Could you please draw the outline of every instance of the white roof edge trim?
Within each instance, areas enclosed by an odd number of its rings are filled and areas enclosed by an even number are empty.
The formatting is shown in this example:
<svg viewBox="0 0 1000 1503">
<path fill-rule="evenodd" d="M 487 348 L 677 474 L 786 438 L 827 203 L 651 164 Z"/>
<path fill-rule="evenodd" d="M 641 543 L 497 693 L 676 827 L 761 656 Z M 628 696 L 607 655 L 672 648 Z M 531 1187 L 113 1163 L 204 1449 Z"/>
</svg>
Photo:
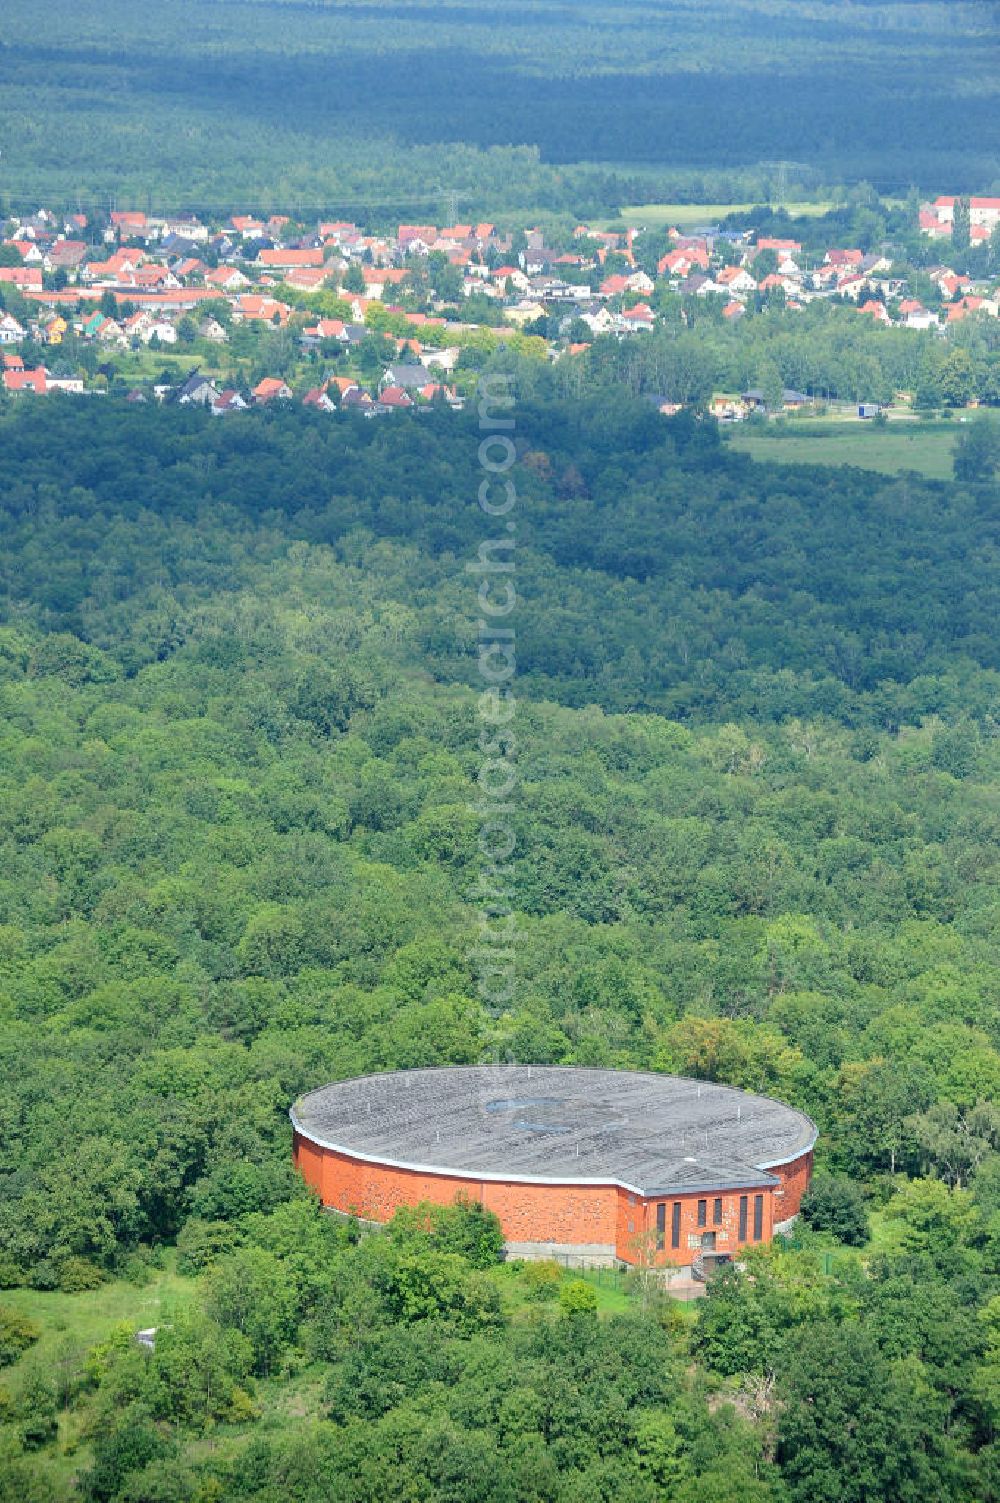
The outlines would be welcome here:
<svg viewBox="0 0 1000 1503">
<path fill-rule="evenodd" d="M 506 1174 L 473 1171 L 437 1165 L 427 1165 L 394 1159 L 361 1151 L 324 1139 L 300 1123 L 293 1109 L 289 1109 L 289 1117 L 296 1132 L 313 1144 L 357 1161 L 375 1164 L 380 1166 L 448 1178 L 458 1178 L 472 1182 L 507 1183 L 519 1183 L 555 1186 L 569 1185 L 589 1187 L 613 1186 L 644 1198 L 651 1193 L 611 1175 L 597 1178 L 536 1176 L 522 1173 Z M 790 1158 L 774 1161 L 770 1164 L 750 1166 L 766 1172 L 768 1168 L 791 1162 L 811 1150 L 818 1137 L 818 1131 L 808 1148 L 801 1149 Z M 669 1194 L 699 1193 L 695 1188 L 680 1187 L 675 1191 L 663 1192 Z M 739 1181 L 734 1181 L 733 1188 L 739 1188 Z"/>
<path fill-rule="evenodd" d="M 797 1159 L 812 1151 L 818 1139 L 819 1133 L 818 1128 L 807 1145 L 797 1150 L 794 1154 L 778 1159 L 760 1163 L 756 1166 L 762 1170 L 766 1170 L 773 1167 L 779 1167 L 793 1162 Z"/>
</svg>

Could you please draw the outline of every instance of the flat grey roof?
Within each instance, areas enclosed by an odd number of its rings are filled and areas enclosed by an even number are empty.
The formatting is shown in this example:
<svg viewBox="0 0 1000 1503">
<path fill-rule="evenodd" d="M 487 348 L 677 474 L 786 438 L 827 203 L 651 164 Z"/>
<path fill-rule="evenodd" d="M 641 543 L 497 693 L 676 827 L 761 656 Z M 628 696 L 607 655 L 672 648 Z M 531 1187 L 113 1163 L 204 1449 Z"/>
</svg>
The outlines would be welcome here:
<svg viewBox="0 0 1000 1503">
<path fill-rule="evenodd" d="M 641 1194 L 762 1186 L 776 1182 L 768 1171 L 810 1149 L 818 1133 L 808 1116 L 775 1100 L 718 1084 L 662 1074 L 568 1067 L 499 1065 L 407 1070 L 350 1079 L 326 1085 L 299 1098 L 289 1114 L 298 1133 L 322 1146 L 390 1166 L 451 1173 L 474 1179 L 566 1183 L 618 1183 Z"/>
</svg>

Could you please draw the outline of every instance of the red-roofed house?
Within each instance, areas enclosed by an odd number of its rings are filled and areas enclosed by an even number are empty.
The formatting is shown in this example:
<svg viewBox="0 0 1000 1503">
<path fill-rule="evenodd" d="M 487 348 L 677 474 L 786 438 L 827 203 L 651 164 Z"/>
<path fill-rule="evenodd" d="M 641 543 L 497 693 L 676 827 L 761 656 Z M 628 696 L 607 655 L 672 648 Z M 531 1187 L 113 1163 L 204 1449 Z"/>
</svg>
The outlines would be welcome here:
<svg viewBox="0 0 1000 1503">
<path fill-rule="evenodd" d="M 145 259 L 143 252 L 134 249 L 120 248 L 104 261 L 92 261 L 85 264 L 82 269 L 81 274 L 87 282 L 106 282 L 111 283 L 121 281 L 125 276 L 141 267 Z"/>
<path fill-rule="evenodd" d="M 236 292 L 247 288 L 251 285 L 250 281 L 243 272 L 232 266 L 220 266 L 207 272 L 204 279 L 207 286 L 226 292 Z"/>
<path fill-rule="evenodd" d="M 1000 309 L 1000 304 L 994 299 L 990 299 L 977 296 L 965 296 L 959 302 L 949 305 L 947 312 L 947 323 L 955 323 L 975 313 L 980 313 L 996 318 Z"/>
<path fill-rule="evenodd" d="M 183 281 L 194 276 L 203 277 L 208 269 L 205 263 L 198 258 L 190 257 L 182 260 L 174 265 L 172 269 L 173 275 Z"/>
<path fill-rule="evenodd" d="M 752 275 L 743 267 L 726 267 L 717 273 L 714 280 L 718 286 L 731 293 L 748 293 L 756 290 L 757 284 Z"/>
<path fill-rule="evenodd" d="M 696 266 L 704 270 L 708 270 L 709 260 L 707 253 L 698 249 L 688 250 L 674 249 L 665 254 L 658 262 L 657 269 L 659 275 L 678 276 L 685 276 Z"/>
<path fill-rule="evenodd" d="M 263 378 L 252 391 L 252 397 L 256 403 L 261 404 L 274 400 L 289 400 L 292 396 L 292 392 L 285 382 L 279 378 Z"/>
<path fill-rule="evenodd" d="M 381 300 L 387 287 L 397 287 L 404 282 L 408 274 L 406 270 L 398 268 L 378 268 L 364 266 L 362 270 L 367 295 L 377 300 Z"/>
<path fill-rule="evenodd" d="M 379 394 L 379 402 L 389 408 L 401 408 L 414 406 L 412 400 L 403 388 L 396 386 L 387 386 Z"/>
<path fill-rule="evenodd" d="M 646 303 L 639 303 L 628 309 L 623 309 L 619 315 L 619 323 L 621 328 L 627 332 L 636 332 L 653 330 L 654 322 L 654 316 L 651 308 Z"/>
<path fill-rule="evenodd" d="M 849 274 L 837 278 L 835 289 L 837 294 L 856 301 L 866 285 L 867 278 L 862 274 Z"/>
<path fill-rule="evenodd" d="M 327 266 L 313 267 L 293 268 L 283 275 L 282 279 L 288 286 L 305 291 L 313 291 L 325 286 L 333 274 L 333 269 Z"/>
<path fill-rule="evenodd" d="M 85 259 L 88 248 L 85 242 L 66 239 L 54 241 L 44 256 L 47 269 L 56 269 L 61 268 L 68 271 L 77 269 Z"/>
<path fill-rule="evenodd" d="M 222 391 L 211 405 L 211 411 L 217 415 L 224 415 L 231 412 L 247 410 L 248 404 L 238 390 L 232 389 L 227 389 Z"/>
<path fill-rule="evenodd" d="M 0 267 L 0 283 L 6 283 L 21 289 L 32 289 L 40 291 L 43 285 L 42 271 L 39 267 Z"/>
<path fill-rule="evenodd" d="M 321 247 L 313 249 L 263 249 L 259 251 L 255 264 L 259 266 L 274 269 L 286 269 L 302 267 L 322 267 L 324 259 L 324 253 Z"/>
<path fill-rule="evenodd" d="M 310 339 L 322 340 L 327 339 L 343 339 L 345 326 L 342 320 L 320 318 L 316 324 L 303 330 L 303 336 Z"/>
<path fill-rule="evenodd" d="M 397 234 L 397 241 L 401 248 L 416 248 L 420 246 L 426 249 L 430 247 L 438 237 L 438 232 L 436 227 L 432 225 L 407 225 L 399 224 Z"/>
<path fill-rule="evenodd" d="M 233 305 L 234 318 L 246 320 L 261 320 L 283 326 L 289 318 L 291 310 L 288 305 L 271 297 L 259 294 L 243 293 L 235 299 Z"/>
<path fill-rule="evenodd" d="M 4 389 L 10 393 L 17 393 L 29 391 L 35 394 L 45 394 L 47 390 L 47 375 L 43 366 L 33 370 L 21 369 L 5 369 L 3 373 L 3 381 Z"/>
<path fill-rule="evenodd" d="M 307 391 L 302 400 L 302 405 L 324 412 L 336 412 L 336 405 L 329 396 L 325 387 L 316 387 Z"/>
<path fill-rule="evenodd" d="M 147 227 L 147 218 L 144 212 L 138 211 L 112 211 L 110 218 L 111 224 L 120 235 L 130 236 L 144 233 Z"/>
<path fill-rule="evenodd" d="M 162 265 L 156 264 L 142 266 L 134 270 L 124 273 L 121 279 L 121 285 L 146 290 L 169 289 L 177 290 L 182 284 L 179 278 Z"/>
<path fill-rule="evenodd" d="M 906 299 L 899 304 L 899 316 L 906 327 L 923 330 L 937 326 L 938 320 L 935 314 L 926 309 L 918 299 Z"/>
<path fill-rule="evenodd" d="M 972 284 L 968 277 L 951 272 L 944 272 L 936 278 L 939 288 L 944 296 L 950 299 L 970 288 Z"/>
<path fill-rule="evenodd" d="M 341 398 L 350 390 L 360 389 L 357 382 L 354 378 L 343 376 L 333 376 L 327 383 L 327 387 L 334 387 Z"/>
<path fill-rule="evenodd" d="M 931 238 L 948 238 L 950 234 L 950 223 L 943 220 L 932 210 L 921 209 L 919 213 L 919 227 L 921 232 Z"/>
<path fill-rule="evenodd" d="M 989 228 L 1000 222 L 1000 197 L 980 196 L 972 196 L 969 200 L 969 215 L 970 225 L 983 225 Z M 934 202 L 932 209 L 940 220 L 950 225 L 953 221 L 956 196 L 941 195 Z"/>
</svg>

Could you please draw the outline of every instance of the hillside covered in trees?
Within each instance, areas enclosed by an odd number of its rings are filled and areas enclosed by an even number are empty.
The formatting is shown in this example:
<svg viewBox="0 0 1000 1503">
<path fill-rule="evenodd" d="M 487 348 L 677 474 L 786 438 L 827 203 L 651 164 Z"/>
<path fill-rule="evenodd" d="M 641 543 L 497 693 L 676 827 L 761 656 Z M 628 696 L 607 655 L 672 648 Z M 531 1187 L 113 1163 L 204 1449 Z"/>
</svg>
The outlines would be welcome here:
<svg viewBox="0 0 1000 1503">
<path fill-rule="evenodd" d="M 998 600 L 998 489 L 875 476 L 859 470 L 759 467 L 720 448 L 713 423 L 621 403 L 560 401 L 540 386 L 516 406 L 518 465 L 518 995 L 496 1015 L 479 1003 L 468 954 L 475 933 L 476 601 L 465 567 L 481 543 L 475 411 L 336 422 L 289 409 L 220 422 L 200 412 L 53 398 L 0 413 L 5 486 L 0 522 L 0 1363 L 0 1495 L 4 1503 L 162 1503 L 393 1498 L 532 1503 L 710 1498 L 737 1503 L 992 1501 L 1000 1488 L 1000 1157 Z M 291 1173 L 288 1104 L 301 1091 L 347 1073 L 489 1058 L 675 1070 L 778 1095 L 811 1113 L 821 1130 L 818 1179 L 797 1237 L 716 1280 L 693 1318 L 638 1281 L 611 1303 L 592 1283 L 498 1265 L 495 1229 L 472 1208 L 399 1219 L 388 1236 L 366 1238 L 321 1216 Z M 124 1283 L 173 1291 L 152 1356 L 122 1326 L 86 1339 L 73 1312 Z M 68 1332 L 59 1346 L 44 1324 L 55 1300 Z"/>
<path fill-rule="evenodd" d="M 469 215 L 544 208 L 594 213 L 682 193 L 691 201 L 758 201 L 788 176 L 809 186 L 870 178 L 885 192 L 904 193 L 909 185 L 982 192 L 996 173 L 997 51 L 993 7 L 970 0 L 858 0 L 849 6 L 837 0 L 649 0 L 624 6 L 601 0 L 505 5 L 502 16 L 470 0 L 434 7 L 421 0 L 245 0 L 175 0 L 155 8 L 130 0 L 103 0 L 100 10 L 49 0 L 43 37 L 32 0 L 6 0 L 0 37 L 0 135 L 4 143 L 0 190 L 18 199 L 134 203 L 229 204 L 236 209 L 338 207 L 363 220 L 382 207 L 412 220 L 447 212 L 451 193 L 467 197 Z"/>
</svg>

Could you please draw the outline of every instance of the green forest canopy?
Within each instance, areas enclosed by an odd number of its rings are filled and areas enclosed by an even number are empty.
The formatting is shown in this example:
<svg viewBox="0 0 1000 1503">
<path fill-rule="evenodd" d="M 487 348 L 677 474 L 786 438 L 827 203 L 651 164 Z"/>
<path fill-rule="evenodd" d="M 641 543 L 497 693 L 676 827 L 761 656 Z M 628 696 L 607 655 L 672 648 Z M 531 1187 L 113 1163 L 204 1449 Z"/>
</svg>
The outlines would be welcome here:
<svg viewBox="0 0 1000 1503">
<path fill-rule="evenodd" d="M 220 422 L 200 412 L 54 398 L 0 414 L 6 485 L 0 523 L 0 1078 L 0 1306 L 0 1364 L 17 1362 L 0 1422 L 0 1499 L 63 1500 L 76 1466 L 92 1500 L 436 1497 L 467 1501 L 727 1498 L 751 1503 L 994 1498 L 1000 1409 L 1000 1174 L 998 969 L 997 489 L 830 469 L 757 467 L 720 449 L 713 424 L 634 407 L 524 397 L 518 406 L 518 852 L 514 885 L 523 936 L 516 1003 L 496 1018 L 479 1004 L 467 954 L 474 928 L 476 723 L 468 562 L 481 540 L 474 412 L 369 423 L 283 411 Z M 290 1172 L 287 1104 L 304 1088 L 359 1071 L 487 1057 L 675 1070 L 781 1095 L 819 1122 L 821 1182 L 798 1246 L 762 1254 L 715 1285 L 692 1327 L 654 1299 L 599 1321 L 574 1287 L 499 1268 L 472 1210 L 367 1240 L 319 1215 Z M 155 1268 L 172 1243 L 190 1291 L 147 1357 L 128 1332 L 34 1366 L 24 1302 Z M 56 1421 L 80 1438 L 79 1463 L 64 1450 Z"/>
<path fill-rule="evenodd" d="M 509 206 L 604 208 L 677 196 L 724 202 L 762 196 L 760 163 L 787 163 L 768 174 L 774 183 L 873 179 L 883 191 L 902 193 L 910 185 L 983 192 L 996 174 L 997 51 L 991 6 L 948 0 L 843 5 L 826 0 L 730 0 L 612 5 L 609 0 L 505 6 L 501 17 L 472 0 L 437 7 L 422 3 L 178 0 L 155 8 L 129 0 L 106 0 L 99 11 L 60 0 L 48 4 L 43 39 L 32 0 L 7 0 L 0 32 L 0 131 L 4 144 L 0 189 L 35 206 L 39 198 L 171 202 L 345 209 L 397 204 L 400 219 L 449 212 L 449 194 L 458 194 L 473 217 Z"/>
</svg>

